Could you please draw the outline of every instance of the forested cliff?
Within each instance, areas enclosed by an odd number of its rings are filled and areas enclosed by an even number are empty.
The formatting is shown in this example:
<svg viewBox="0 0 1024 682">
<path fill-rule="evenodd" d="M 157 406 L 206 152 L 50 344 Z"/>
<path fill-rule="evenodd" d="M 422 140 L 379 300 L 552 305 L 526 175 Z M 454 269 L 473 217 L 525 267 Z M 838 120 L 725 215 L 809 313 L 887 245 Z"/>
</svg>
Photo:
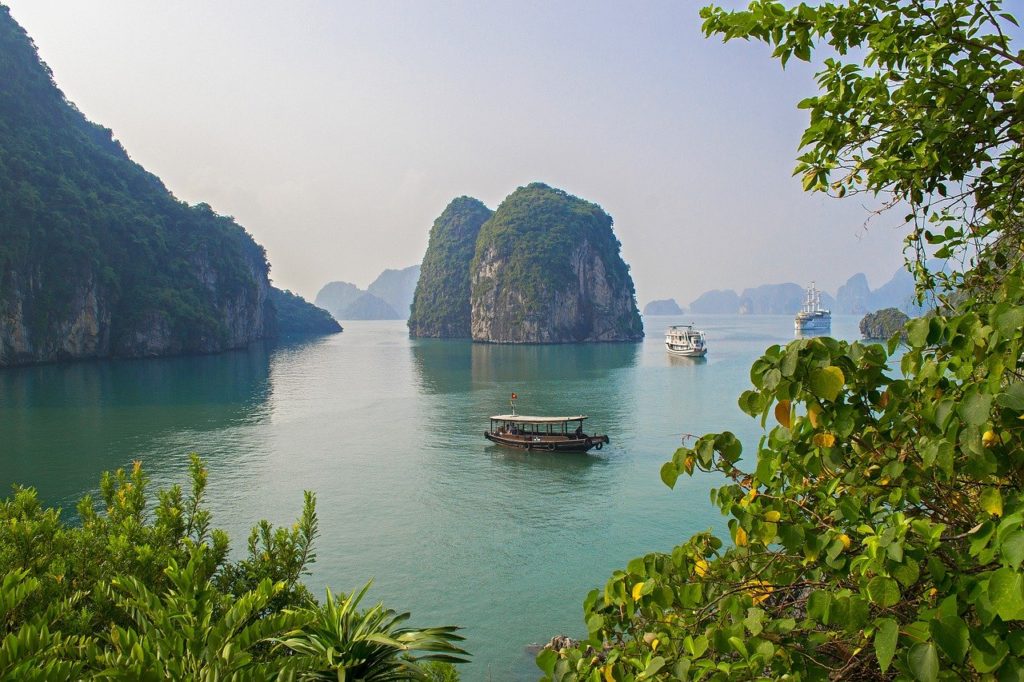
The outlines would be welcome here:
<svg viewBox="0 0 1024 682">
<path fill-rule="evenodd" d="M 612 229 L 612 219 L 599 206 L 538 182 L 516 189 L 493 214 L 478 200 L 463 196 L 452 201 L 433 225 L 409 321 L 411 337 L 471 338 L 475 341 L 499 343 L 558 343 L 642 340 L 644 331 L 636 304 L 633 283 Z"/>
<path fill-rule="evenodd" d="M 91 122 L 57 89 L 49 69 L 40 60 L 32 41 L 4 7 L 0 5 L 0 365 L 104 356 L 142 356 L 215 351 L 244 346 L 252 340 L 274 335 L 276 328 L 274 309 L 269 300 L 268 264 L 263 248 L 231 218 L 216 214 L 208 205 L 189 206 L 175 198 L 157 178 L 132 161 L 108 129 Z"/>
<path fill-rule="evenodd" d="M 466 196 L 453 199 L 433 224 L 415 292 L 408 322 L 410 335 L 414 337 L 470 338 L 470 290 L 471 264 L 476 248 L 476 243 L 481 227 L 493 214 L 480 200 Z"/>
<path fill-rule="evenodd" d="M 541 183 L 533 183 L 510 194 L 481 229 L 472 266 L 471 303 L 473 340 L 504 343 L 550 343 L 640 340 L 643 336 L 643 327 L 635 299 L 634 285 L 612 229 L 612 219 L 599 206 Z"/>
</svg>

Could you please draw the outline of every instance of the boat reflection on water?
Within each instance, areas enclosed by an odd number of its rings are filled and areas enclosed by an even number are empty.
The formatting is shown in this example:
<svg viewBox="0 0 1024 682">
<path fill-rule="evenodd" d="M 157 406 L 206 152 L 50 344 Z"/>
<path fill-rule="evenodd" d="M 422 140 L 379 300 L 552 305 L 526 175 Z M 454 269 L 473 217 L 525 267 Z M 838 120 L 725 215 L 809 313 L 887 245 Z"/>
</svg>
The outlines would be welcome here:
<svg viewBox="0 0 1024 682">
<path fill-rule="evenodd" d="M 823 328 L 825 329 L 809 330 L 804 330 L 796 329 L 794 333 L 794 339 L 805 339 L 830 336 L 831 332 L 829 328 Z"/>
<path fill-rule="evenodd" d="M 688 366 L 705 365 L 709 362 L 706 356 L 694 357 L 669 354 L 667 356 L 671 365 Z"/>
<path fill-rule="evenodd" d="M 582 472 L 597 466 L 609 466 L 608 458 L 598 456 L 593 453 L 577 452 L 569 452 L 561 453 L 557 458 L 545 457 L 539 457 L 535 454 L 519 449 L 508 448 L 496 445 L 489 445 L 484 447 L 484 452 L 509 464 L 520 465 L 526 469 L 556 473 L 570 480 L 574 472 Z"/>
</svg>

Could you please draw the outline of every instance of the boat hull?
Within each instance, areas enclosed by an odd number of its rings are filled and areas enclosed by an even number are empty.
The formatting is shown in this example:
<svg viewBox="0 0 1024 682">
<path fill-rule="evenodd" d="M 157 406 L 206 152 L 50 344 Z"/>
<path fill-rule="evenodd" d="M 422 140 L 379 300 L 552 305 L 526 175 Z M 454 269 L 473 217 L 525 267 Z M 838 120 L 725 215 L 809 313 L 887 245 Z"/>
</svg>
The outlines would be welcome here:
<svg viewBox="0 0 1024 682">
<path fill-rule="evenodd" d="M 484 436 L 487 440 L 503 446 L 531 451 L 548 452 L 586 452 L 593 448 L 599 450 L 611 440 L 605 435 L 584 436 L 580 438 L 543 435 L 539 436 L 527 435 L 501 434 L 485 431 Z"/>
<path fill-rule="evenodd" d="M 707 353 L 707 347 L 700 348 L 680 349 L 672 348 L 670 345 L 666 344 L 666 349 L 669 354 L 682 357 L 704 357 Z"/>
<path fill-rule="evenodd" d="M 794 328 L 796 332 L 805 331 L 816 331 L 829 330 L 831 325 L 831 319 L 818 317 L 819 318 L 814 318 L 801 320 L 799 319 L 794 322 Z"/>
</svg>

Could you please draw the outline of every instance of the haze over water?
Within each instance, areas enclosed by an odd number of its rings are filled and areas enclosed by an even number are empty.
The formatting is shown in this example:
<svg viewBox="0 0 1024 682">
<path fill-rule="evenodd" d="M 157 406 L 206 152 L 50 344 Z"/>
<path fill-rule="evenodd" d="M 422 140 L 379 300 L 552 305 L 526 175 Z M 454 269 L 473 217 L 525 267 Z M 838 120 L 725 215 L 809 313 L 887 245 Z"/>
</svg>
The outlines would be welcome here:
<svg viewBox="0 0 1024 682">
<path fill-rule="evenodd" d="M 375 577 L 371 596 L 398 610 L 412 610 L 414 625 L 461 624 L 474 662 L 463 668 L 463 680 L 537 679 L 538 672 L 525 648 L 557 634 L 583 635 L 582 598 L 635 556 L 669 549 L 696 532 L 726 525 L 708 500 L 707 490 L 723 481 L 712 474 L 680 479 L 674 492 L 661 483 L 658 471 L 687 433 L 734 430 L 751 454 L 760 432 L 757 422 L 740 413 L 735 400 L 749 385 L 749 365 L 767 346 L 792 340 L 791 316 L 689 316 L 647 318 L 644 343 L 549 346 L 493 346 L 466 342 L 409 339 L 403 322 L 350 322 L 338 336 L 214 356 L 51 365 L 0 370 L 0 484 L 34 485 L 46 503 L 62 505 L 69 514 L 82 493 L 95 491 L 101 472 L 141 458 L 156 490 L 185 480 L 189 452 L 198 451 L 210 470 L 209 498 L 215 525 L 230 532 L 235 553 L 243 552 L 249 528 L 261 518 L 289 525 L 300 513 L 303 489 L 316 491 L 321 532 L 310 586 L 318 593 L 327 585 L 348 592 Z M 591 456 L 531 454 L 495 447 L 481 437 L 489 415 L 507 412 L 510 393 L 518 392 L 520 413 L 590 415 L 586 429 L 610 434 L 611 444 Z M 710 351 L 706 364 L 667 356 L 661 339 L 667 324 L 694 321 L 707 332 Z M 835 316 L 831 333 L 838 338 L 856 339 L 856 316 Z"/>
</svg>

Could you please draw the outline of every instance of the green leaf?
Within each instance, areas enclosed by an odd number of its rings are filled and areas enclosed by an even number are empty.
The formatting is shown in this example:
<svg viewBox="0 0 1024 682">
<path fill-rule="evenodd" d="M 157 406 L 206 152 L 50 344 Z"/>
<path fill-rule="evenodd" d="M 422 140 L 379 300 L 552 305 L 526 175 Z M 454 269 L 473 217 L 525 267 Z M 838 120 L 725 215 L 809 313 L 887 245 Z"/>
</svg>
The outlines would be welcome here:
<svg viewBox="0 0 1024 682">
<path fill-rule="evenodd" d="M 908 665 L 915 678 L 921 682 L 935 682 L 938 677 L 938 657 L 935 645 L 929 642 L 925 643 L 922 642 L 911 648 L 908 657 Z"/>
<path fill-rule="evenodd" d="M 961 418 L 968 424 L 976 426 L 980 426 L 988 420 L 991 409 L 993 399 L 991 395 L 973 392 L 965 396 L 958 408 L 958 412 Z"/>
<path fill-rule="evenodd" d="M 898 638 L 899 630 L 897 622 L 891 618 L 878 619 L 873 641 L 877 660 L 883 673 L 887 670 L 894 656 Z"/>
<path fill-rule="evenodd" d="M 989 673 L 999 668 L 1009 651 L 1009 647 L 998 634 L 984 636 L 980 633 L 971 635 L 970 660 L 975 669 L 981 673 Z"/>
<path fill-rule="evenodd" d="M 988 598 L 995 608 L 997 613 L 1004 621 L 1024 619 L 1024 582 L 1020 573 L 1009 567 L 1004 567 L 993 572 L 990 576 L 988 584 Z"/>
<path fill-rule="evenodd" d="M 1003 336 L 1011 338 L 1017 333 L 1024 324 L 1024 308 L 1019 307 L 1015 307 L 1002 314 L 997 316 L 995 323 L 996 328 Z"/>
<path fill-rule="evenodd" d="M 876 576 L 870 580 L 867 586 L 868 597 L 874 603 L 884 608 L 893 606 L 899 602 L 900 598 L 900 591 L 897 582 L 891 578 L 880 576 Z"/>
<path fill-rule="evenodd" d="M 558 654 L 552 649 L 545 648 L 536 656 L 536 664 L 546 675 L 551 676 L 554 672 L 555 665 L 558 659 Z"/>
<path fill-rule="evenodd" d="M 996 403 L 1002 407 L 1009 409 L 1015 412 L 1024 412 L 1024 382 L 1019 381 L 1009 385 L 1005 391 L 996 397 Z"/>
<path fill-rule="evenodd" d="M 966 655 L 969 647 L 969 632 L 966 623 L 956 615 L 933 618 L 930 622 L 929 627 L 932 638 L 944 654 L 957 664 L 961 663 Z"/>
<path fill-rule="evenodd" d="M 668 488 L 673 488 L 679 476 L 679 472 L 674 462 L 670 461 L 662 465 L 660 472 L 661 479 Z"/>
<path fill-rule="evenodd" d="M 638 680 L 649 679 L 664 667 L 665 663 L 665 659 L 660 656 L 655 656 L 648 664 L 644 670 L 636 679 Z"/>
<path fill-rule="evenodd" d="M 1024 559 L 1024 530 L 1016 530 L 1006 537 L 1001 544 L 1001 553 L 1005 563 L 1012 568 L 1019 568 Z"/>
<path fill-rule="evenodd" d="M 831 366 L 817 369 L 812 371 L 809 380 L 809 387 L 813 394 L 823 399 L 831 402 L 835 400 L 845 383 L 845 377 L 842 371 L 839 367 Z"/>
<path fill-rule="evenodd" d="M 807 616 L 822 623 L 827 624 L 829 620 L 829 614 L 832 598 L 831 594 L 827 591 L 823 590 L 816 590 L 809 595 L 807 603 Z"/>
<path fill-rule="evenodd" d="M 927 318 L 918 318 L 911 321 L 907 325 L 907 338 L 912 347 L 917 348 L 924 347 L 927 342 L 928 331 L 929 327 Z"/>
</svg>

